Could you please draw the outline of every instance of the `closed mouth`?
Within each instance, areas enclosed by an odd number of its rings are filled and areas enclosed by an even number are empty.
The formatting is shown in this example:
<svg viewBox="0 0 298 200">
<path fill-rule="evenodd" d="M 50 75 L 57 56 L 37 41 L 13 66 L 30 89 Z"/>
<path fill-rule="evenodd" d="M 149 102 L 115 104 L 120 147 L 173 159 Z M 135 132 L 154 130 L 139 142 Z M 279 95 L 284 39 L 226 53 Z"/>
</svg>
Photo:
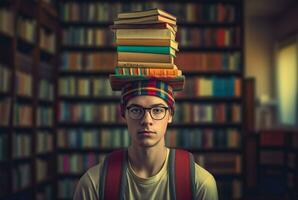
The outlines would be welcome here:
<svg viewBox="0 0 298 200">
<path fill-rule="evenodd" d="M 155 134 L 155 132 L 149 131 L 138 131 L 138 134 Z"/>
</svg>

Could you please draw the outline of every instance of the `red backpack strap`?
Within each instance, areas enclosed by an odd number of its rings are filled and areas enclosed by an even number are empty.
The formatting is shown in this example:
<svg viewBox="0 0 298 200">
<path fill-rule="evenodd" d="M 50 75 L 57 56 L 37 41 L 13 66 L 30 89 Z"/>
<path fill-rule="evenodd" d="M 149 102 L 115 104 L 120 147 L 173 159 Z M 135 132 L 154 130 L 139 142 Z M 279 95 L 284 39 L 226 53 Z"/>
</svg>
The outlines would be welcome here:
<svg viewBox="0 0 298 200">
<path fill-rule="evenodd" d="M 126 180 L 127 160 L 126 162 L 127 156 L 127 151 L 125 150 L 119 150 L 113 152 L 105 158 L 100 175 L 99 195 L 99 199 L 104 200 L 104 199 L 115 200 L 123 199 L 125 194 Z"/>
<path fill-rule="evenodd" d="M 171 199 L 178 200 L 188 200 L 195 199 L 195 194 L 194 196 L 195 188 L 195 163 L 192 154 L 186 151 L 177 149 L 171 149 L 170 153 L 169 162 L 169 173 L 170 185 L 170 189 Z"/>
</svg>

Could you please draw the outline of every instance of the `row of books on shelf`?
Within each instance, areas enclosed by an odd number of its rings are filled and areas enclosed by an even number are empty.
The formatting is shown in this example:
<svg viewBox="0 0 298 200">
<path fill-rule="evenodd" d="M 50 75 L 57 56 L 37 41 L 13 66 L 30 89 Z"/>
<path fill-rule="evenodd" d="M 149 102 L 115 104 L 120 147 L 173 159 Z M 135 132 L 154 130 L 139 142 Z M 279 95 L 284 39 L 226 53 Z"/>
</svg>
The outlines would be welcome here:
<svg viewBox="0 0 298 200">
<path fill-rule="evenodd" d="M 242 114 L 241 109 L 241 105 L 237 104 L 226 104 L 222 103 L 216 104 L 209 104 L 187 103 L 176 103 L 176 106 L 175 113 L 173 121 L 175 122 L 192 123 L 201 122 L 206 123 L 210 122 L 221 123 L 231 122 L 232 123 L 240 123 L 242 118 L 241 117 Z"/>
<path fill-rule="evenodd" d="M 296 191 L 295 186 L 297 185 L 297 181 L 295 177 L 297 176 L 297 164 L 298 156 L 297 152 L 298 142 L 298 137 L 297 130 L 272 130 L 261 130 L 259 136 L 259 155 L 258 160 L 259 164 L 259 178 L 260 182 L 259 186 L 261 193 L 270 193 L 276 196 L 288 195 L 292 195 L 291 191 Z M 294 197 L 297 194 L 293 193 Z"/>
<path fill-rule="evenodd" d="M 59 123 L 60 122 L 83 122 L 90 123 L 99 122 L 103 123 L 116 122 L 123 122 L 123 120 L 120 114 L 120 109 L 119 105 L 113 104 L 100 104 L 84 103 L 80 104 L 76 103 L 61 103 L 63 102 L 59 103 L 59 110 L 57 114 Z"/>
<path fill-rule="evenodd" d="M 184 71 L 190 72 L 195 71 L 234 71 L 236 72 L 241 70 L 241 56 L 239 52 L 216 53 L 214 52 L 203 53 L 199 52 L 180 52 L 175 59 L 176 65 L 180 67 Z M 112 72 L 113 70 L 111 66 L 116 66 L 122 64 L 117 62 L 117 54 L 113 53 L 102 52 L 98 53 L 64 52 L 62 55 L 62 61 L 61 70 L 64 71 L 108 71 Z"/>
<path fill-rule="evenodd" d="M 241 79 L 234 77 L 222 78 L 214 76 L 212 77 L 189 77 L 187 80 L 183 91 L 175 93 L 175 97 L 186 97 L 191 95 L 193 97 L 241 97 Z M 116 96 L 120 94 L 112 91 L 109 82 L 108 78 L 96 78 L 92 77 L 88 78 L 79 78 L 71 76 L 59 78 L 59 95 L 68 96 L 82 96 L 95 97 L 112 96 Z"/>
<path fill-rule="evenodd" d="M 14 106 L 13 123 L 16 126 L 32 126 L 33 122 L 33 113 L 32 106 L 30 105 L 15 104 Z"/>
<path fill-rule="evenodd" d="M 17 134 L 13 134 L 13 140 L 12 145 L 13 143 L 12 150 L 12 154 L 14 158 L 23 158 L 30 157 L 31 153 L 32 153 L 32 149 L 31 148 L 33 144 L 32 143 L 32 139 L 30 134 L 23 134 L 19 133 Z"/>
<path fill-rule="evenodd" d="M 102 161 L 104 157 L 105 156 L 101 154 L 99 155 L 95 153 L 82 154 L 78 154 L 73 153 L 69 154 L 59 154 L 58 157 L 58 173 L 61 174 L 74 174 L 81 175 L 91 167 L 99 163 L 99 161 Z"/>
<path fill-rule="evenodd" d="M 238 47 L 240 44 L 240 29 L 238 28 L 180 28 L 177 33 L 177 40 L 179 43 L 181 47 L 234 47 Z"/>
<path fill-rule="evenodd" d="M 236 77 L 221 77 L 214 76 L 210 77 L 190 77 L 186 80 L 184 90 L 180 92 L 175 93 L 176 98 L 177 97 L 192 96 L 199 97 L 240 97 L 241 95 L 241 79 Z"/>
<path fill-rule="evenodd" d="M 112 33 L 109 29 L 91 28 L 81 27 L 83 28 L 75 27 L 77 28 L 72 28 L 64 29 L 62 35 L 63 33 L 63 45 L 72 46 L 78 46 L 97 47 L 108 47 L 112 46 L 113 42 L 113 37 Z"/>
<path fill-rule="evenodd" d="M 29 74 L 24 72 L 18 71 L 16 73 L 15 85 L 16 83 L 16 93 L 17 95 L 26 96 L 32 96 L 32 88 L 33 84 L 32 75 Z"/>
<path fill-rule="evenodd" d="M 215 177 L 219 175 L 230 174 L 238 174 L 238 175 L 242 173 L 242 157 L 240 154 L 214 153 L 210 153 L 205 155 L 198 154 L 194 154 L 194 158 L 197 163 L 204 168 L 211 172 Z"/>
<path fill-rule="evenodd" d="M 36 42 L 36 20 L 23 17 L 19 16 L 17 22 L 17 34 L 18 36 L 26 41 L 31 42 L 29 43 L 34 43 L 35 40 Z"/>
<path fill-rule="evenodd" d="M 53 151 L 54 143 L 53 137 L 53 133 L 51 132 L 50 132 L 41 131 L 37 132 L 36 146 L 36 152 L 40 154 L 44 153 L 48 153 Z"/>
<path fill-rule="evenodd" d="M 280 150 L 261 150 L 260 153 L 260 164 L 263 165 L 276 165 L 281 166 L 285 164 L 286 153 Z"/>
<path fill-rule="evenodd" d="M 119 128 L 115 128 L 111 129 L 99 129 L 95 130 L 73 129 L 60 129 L 57 133 L 57 144 L 58 148 L 64 149 L 71 148 L 77 149 L 92 148 L 117 148 L 128 147 L 130 143 L 130 138 L 127 129 Z"/>
<path fill-rule="evenodd" d="M 235 129 L 216 130 L 210 129 L 189 129 L 185 128 L 180 130 L 174 129 L 169 129 L 166 134 L 166 142 L 167 146 L 172 147 L 195 149 L 203 150 L 204 149 L 208 150 L 209 149 L 233 149 L 241 147 L 241 136 L 239 131 Z"/>
<path fill-rule="evenodd" d="M 59 78 L 59 95 L 64 96 L 83 96 L 93 97 L 114 96 L 120 96 L 119 92 L 116 92 L 112 91 L 108 78 L 93 77 L 85 78 L 80 78 L 72 76 L 68 76 L 70 77 L 65 77 Z"/>
<path fill-rule="evenodd" d="M 241 117 L 241 106 L 236 104 L 227 105 L 223 104 L 208 105 L 181 103 L 176 103 L 177 110 L 174 116 L 173 122 L 194 123 L 198 122 L 201 123 L 214 123 L 212 122 L 220 123 L 224 123 L 228 122 L 235 123 L 240 123 L 242 118 Z M 93 122 L 111 123 L 115 122 L 119 123 L 123 123 L 123 120 L 120 116 L 119 104 L 112 103 L 114 104 L 106 103 L 102 104 L 86 103 L 66 103 L 64 102 L 59 104 L 58 118 L 60 122 L 78 122 L 95 123 Z"/>
<path fill-rule="evenodd" d="M 196 162 L 216 176 L 221 175 L 233 174 L 238 175 L 242 173 L 242 166 L 241 155 L 234 154 L 218 153 L 211 153 L 207 155 L 194 154 L 194 158 Z M 63 174 L 75 174 L 80 175 L 92 166 L 96 165 L 100 161 L 102 161 L 106 154 L 101 154 L 91 153 L 81 154 L 73 153 L 71 154 L 62 154 L 58 155 L 58 173 Z"/>
<path fill-rule="evenodd" d="M 1 112 L 0 119 L 0 126 L 8 126 L 9 124 L 10 115 L 11 113 L 10 114 L 11 99 L 9 98 L 3 98 L 5 99 L 0 99 L 0 114 Z"/>
<path fill-rule="evenodd" d="M 86 53 L 80 52 L 64 52 L 63 51 L 61 60 L 62 60 L 60 71 L 111 71 L 112 73 L 114 66 L 118 65 L 117 64 L 117 55 L 116 53 L 106 52 Z"/>
<path fill-rule="evenodd" d="M 181 47 L 215 47 L 213 48 L 222 47 L 238 47 L 240 44 L 240 32 L 238 28 L 210 28 L 206 29 L 196 28 L 180 28 L 177 33 L 177 40 Z M 99 28 L 77 28 L 69 28 L 63 30 L 63 45 L 69 46 L 100 47 L 110 47 L 114 46 L 114 38 L 112 33 L 109 29 Z M 125 39 L 141 38 L 139 37 L 150 40 L 159 39 L 166 39 L 161 35 L 152 35 L 145 38 L 143 33 L 134 32 L 136 33 L 123 33 L 130 37 Z M 172 40 L 175 40 L 175 37 L 173 36 Z M 146 29 L 140 29 L 146 31 Z M 126 30 L 130 31 L 129 29 Z M 119 43 L 118 41 L 115 42 Z"/>
<path fill-rule="evenodd" d="M 175 129 L 169 129 L 166 135 L 166 144 L 171 147 L 191 148 L 200 149 L 227 148 L 227 149 L 231 148 L 232 149 L 240 147 L 241 141 L 241 136 L 239 131 L 235 129 L 218 130 L 208 129 L 185 129 L 187 128 L 179 130 Z M 58 131 L 58 147 L 62 149 L 73 148 L 75 149 L 78 148 L 83 150 L 83 148 L 117 148 L 128 147 L 130 143 L 130 138 L 127 129 L 120 129 L 114 128 L 112 129 L 86 130 L 82 129 L 73 129 L 75 130 L 67 129 L 68 130 L 62 129 Z"/>
<path fill-rule="evenodd" d="M 27 164 L 22 164 L 14 166 L 12 170 L 12 188 L 14 192 L 15 192 L 30 186 L 32 182 L 32 174 L 33 176 L 31 169 L 30 163 L 25 163 Z"/>
<path fill-rule="evenodd" d="M 38 107 L 37 109 L 37 113 L 36 122 L 37 126 L 44 126 L 51 127 L 53 125 L 54 117 L 54 112 L 52 107 Z"/>
<path fill-rule="evenodd" d="M 126 2 L 125 4 L 121 3 L 107 3 L 103 2 L 87 3 L 83 3 L 69 2 L 71 3 L 66 3 L 61 6 L 60 14 L 62 21 L 69 22 L 83 22 L 110 22 L 111 20 L 116 18 L 117 13 L 125 11 L 130 11 L 145 10 L 155 8 L 159 8 L 173 14 L 183 23 L 187 22 L 208 23 L 206 22 L 212 23 L 235 22 L 237 19 L 237 13 L 234 5 L 230 4 L 216 3 L 201 4 L 195 3 L 188 3 L 184 4 L 176 3 L 162 3 L 156 2 L 132 3 Z"/>
<path fill-rule="evenodd" d="M 0 92 L 8 92 L 10 89 L 11 71 L 8 67 L 1 64 L 0 65 Z"/>
<path fill-rule="evenodd" d="M 40 47 L 53 54 L 54 53 L 56 52 L 56 36 L 54 32 L 50 32 L 45 30 L 46 29 L 41 28 L 40 33 Z"/>
<path fill-rule="evenodd" d="M 209 52 L 205 53 L 197 52 L 180 52 L 175 59 L 175 62 L 178 67 L 179 65 L 181 69 L 186 72 L 205 71 L 215 72 L 226 71 L 237 72 L 241 71 L 241 56 L 240 52 L 227 52 L 219 53 Z"/>
<path fill-rule="evenodd" d="M 212 122 L 221 123 L 229 122 L 234 123 L 241 123 L 241 109 L 240 105 L 227 105 L 223 104 L 215 105 L 205 105 L 197 104 L 177 103 L 176 105 L 178 109 L 174 116 L 174 122 L 193 123 L 197 122 L 206 123 Z M 120 116 L 120 109 L 118 104 L 112 103 L 99 104 L 89 103 L 70 103 L 60 102 L 59 107 L 58 118 L 60 122 L 81 122 L 92 123 L 96 122 L 107 123 L 111 123 L 115 122 L 119 123 L 123 123 L 123 120 Z"/>
<path fill-rule="evenodd" d="M 1 7 L 0 10 L 0 32 L 4 33 L 11 36 L 15 33 L 14 32 L 13 13 L 9 9 Z"/>
</svg>

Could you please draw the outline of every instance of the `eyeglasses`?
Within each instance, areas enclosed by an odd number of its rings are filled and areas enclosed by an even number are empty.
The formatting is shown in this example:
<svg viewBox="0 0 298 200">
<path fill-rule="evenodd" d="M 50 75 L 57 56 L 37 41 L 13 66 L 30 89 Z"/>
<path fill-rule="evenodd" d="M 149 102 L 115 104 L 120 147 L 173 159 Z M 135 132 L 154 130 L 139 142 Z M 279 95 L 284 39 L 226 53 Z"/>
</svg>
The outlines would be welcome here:
<svg viewBox="0 0 298 200">
<path fill-rule="evenodd" d="M 161 120 L 165 117 L 166 113 L 166 111 L 170 108 L 163 106 L 155 106 L 150 108 L 146 108 L 141 106 L 131 105 L 126 108 L 128 111 L 128 115 L 131 119 L 135 120 L 139 120 L 143 118 L 146 110 L 149 110 L 150 115 L 152 119 L 157 120 Z"/>
</svg>

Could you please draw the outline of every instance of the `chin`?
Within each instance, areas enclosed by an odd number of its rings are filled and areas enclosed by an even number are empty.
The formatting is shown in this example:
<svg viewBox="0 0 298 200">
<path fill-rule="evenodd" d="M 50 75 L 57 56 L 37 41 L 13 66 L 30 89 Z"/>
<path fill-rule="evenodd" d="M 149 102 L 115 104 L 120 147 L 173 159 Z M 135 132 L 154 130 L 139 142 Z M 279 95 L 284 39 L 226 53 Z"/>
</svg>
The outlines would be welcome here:
<svg viewBox="0 0 298 200">
<path fill-rule="evenodd" d="M 138 144 L 140 147 L 149 148 L 156 146 L 156 145 L 160 142 L 155 140 L 149 139 L 141 139 L 143 140 L 138 140 Z"/>
</svg>

